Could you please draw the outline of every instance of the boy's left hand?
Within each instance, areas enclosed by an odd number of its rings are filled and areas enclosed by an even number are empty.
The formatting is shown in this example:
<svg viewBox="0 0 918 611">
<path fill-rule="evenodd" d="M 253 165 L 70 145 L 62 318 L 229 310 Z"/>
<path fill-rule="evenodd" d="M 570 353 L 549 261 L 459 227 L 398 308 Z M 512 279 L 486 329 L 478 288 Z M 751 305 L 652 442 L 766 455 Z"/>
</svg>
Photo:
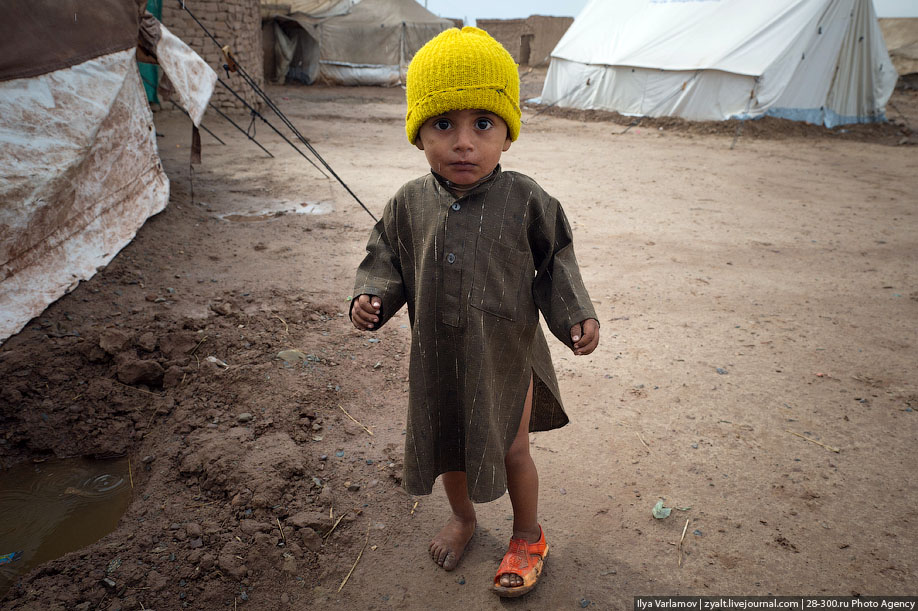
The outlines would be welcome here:
<svg viewBox="0 0 918 611">
<path fill-rule="evenodd" d="M 587 355 L 593 352 L 599 342 L 599 324 L 597 320 L 591 318 L 583 321 L 572 326 L 570 331 L 573 344 L 573 351 L 575 355 Z"/>
</svg>

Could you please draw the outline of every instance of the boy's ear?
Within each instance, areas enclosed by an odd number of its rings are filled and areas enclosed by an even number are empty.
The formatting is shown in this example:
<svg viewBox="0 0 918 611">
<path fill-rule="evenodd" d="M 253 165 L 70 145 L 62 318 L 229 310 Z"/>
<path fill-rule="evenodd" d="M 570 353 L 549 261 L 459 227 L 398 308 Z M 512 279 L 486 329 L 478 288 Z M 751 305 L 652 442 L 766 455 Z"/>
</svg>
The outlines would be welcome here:
<svg viewBox="0 0 918 611">
<path fill-rule="evenodd" d="M 420 150 L 423 151 L 424 149 L 423 143 L 421 138 L 420 135 L 416 138 L 414 145 Z"/>
<path fill-rule="evenodd" d="M 509 134 L 506 138 L 502 148 L 502 152 L 506 152 L 510 147 L 512 143 L 511 138 L 510 140 Z"/>
</svg>

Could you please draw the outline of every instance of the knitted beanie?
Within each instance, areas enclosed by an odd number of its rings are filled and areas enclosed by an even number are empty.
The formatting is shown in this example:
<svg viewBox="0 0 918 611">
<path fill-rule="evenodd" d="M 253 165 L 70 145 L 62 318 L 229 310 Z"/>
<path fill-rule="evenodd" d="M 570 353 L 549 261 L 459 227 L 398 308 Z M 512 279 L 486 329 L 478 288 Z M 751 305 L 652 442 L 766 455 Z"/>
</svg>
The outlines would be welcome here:
<svg viewBox="0 0 918 611">
<path fill-rule="evenodd" d="M 406 132 L 410 143 L 415 143 L 419 129 L 429 117 L 454 110 L 479 109 L 490 111 L 503 119 L 508 126 L 510 140 L 515 142 L 520 132 L 519 77 L 517 66 L 509 52 L 485 31 L 467 25 L 461 31 L 456 28 L 448 29 L 429 41 L 416 53 L 409 66 L 406 78 L 407 101 Z"/>
</svg>

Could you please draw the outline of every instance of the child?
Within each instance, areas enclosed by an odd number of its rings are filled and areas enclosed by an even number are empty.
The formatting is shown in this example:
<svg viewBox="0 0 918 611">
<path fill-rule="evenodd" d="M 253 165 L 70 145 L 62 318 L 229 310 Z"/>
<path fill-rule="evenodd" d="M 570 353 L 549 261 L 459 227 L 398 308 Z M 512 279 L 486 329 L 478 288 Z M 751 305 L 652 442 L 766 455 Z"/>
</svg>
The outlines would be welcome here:
<svg viewBox="0 0 918 611">
<path fill-rule="evenodd" d="M 559 428 L 567 423 L 546 341 L 539 324 L 540 310 L 553 334 L 579 355 L 592 353 L 599 341 L 599 325 L 574 257 L 571 229 L 558 202 L 525 175 L 502 171 L 498 163 L 520 131 L 519 82 L 517 67 L 509 53 L 484 31 L 469 27 L 447 30 L 428 42 L 416 55 L 407 70 L 407 139 L 425 153 L 432 173 L 405 184 L 388 203 L 368 242 L 366 256 L 358 270 L 350 316 L 358 330 L 377 330 L 406 302 L 411 326 L 410 386 L 403 482 L 409 494 L 429 494 L 437 477 L 441 476 L 453 515 L 429 545 L 432 559 L 447 571 L 455 568 L 476 527 L 474 503 L 494 500 L 509 491 L 513 514 L 513 536 L 492 586 L 499 596 L 519 596 L 534 588 L 549 548 L 537 517 L 538 475 L 529 452 L 529 432 Z"/>
</svg>

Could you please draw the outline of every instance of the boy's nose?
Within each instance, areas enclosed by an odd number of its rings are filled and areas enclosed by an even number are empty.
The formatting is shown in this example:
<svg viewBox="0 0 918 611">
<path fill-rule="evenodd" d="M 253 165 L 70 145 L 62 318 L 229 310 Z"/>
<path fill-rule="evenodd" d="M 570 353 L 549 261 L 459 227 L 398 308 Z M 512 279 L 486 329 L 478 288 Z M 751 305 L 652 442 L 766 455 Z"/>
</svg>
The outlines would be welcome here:
<svg viewBox="0 0 918 611">
<path fill-rule="evenodd" d="M 459 150 L 469 150 L 473 148 L 473 130 L 467 127 L 460 127 L 456 129 L 456 134 L 454 142 L 454 149 Z"/>
</svg>

